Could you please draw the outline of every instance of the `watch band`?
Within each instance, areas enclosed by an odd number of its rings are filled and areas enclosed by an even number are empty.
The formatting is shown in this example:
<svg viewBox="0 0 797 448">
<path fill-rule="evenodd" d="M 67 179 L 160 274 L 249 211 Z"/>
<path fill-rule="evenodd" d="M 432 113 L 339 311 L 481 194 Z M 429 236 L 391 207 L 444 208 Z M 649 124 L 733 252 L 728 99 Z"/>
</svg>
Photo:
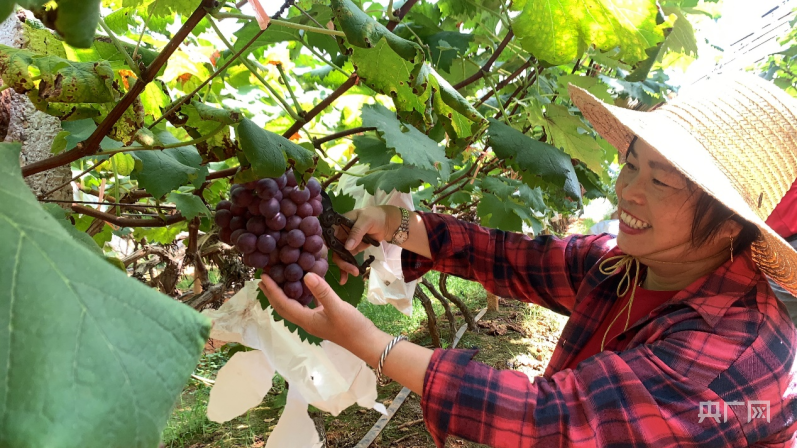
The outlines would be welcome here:
<svg viewBox="0 0 797 448">
<path fill-rule="evenodd" d="M 396 240 L 403 233 L 407 233 L 409 229 L 409 211 L 403 207 L 399 207 L 402 215 L 402 219 L 400 224 L 392 236 L 388 243 L 397 245 L 401 245 L 407 239 Z"/>
</svg>

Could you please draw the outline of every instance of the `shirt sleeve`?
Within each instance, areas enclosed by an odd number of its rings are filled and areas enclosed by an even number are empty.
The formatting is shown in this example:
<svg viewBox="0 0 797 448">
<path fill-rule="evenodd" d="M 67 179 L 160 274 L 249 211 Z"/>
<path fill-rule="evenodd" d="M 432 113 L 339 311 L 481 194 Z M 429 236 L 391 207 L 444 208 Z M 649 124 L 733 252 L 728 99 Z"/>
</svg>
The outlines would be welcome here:
<svg viewBox="0 0 797 448">
<path fill-rule="evenodd" d="M 416 280 L 431 269 L 481 283 L 489 291 L 499 296 L 535 303 L 562 314 L 569 315 L 575 303 L 576 294 L 587 272 L 602 256 L 613 248 L 615 240 L 613 236 L 606 234 L 595 236 L 572 235 L 564 239 L 553 236 L 543 236 L 533 239 L 523 234 L 486 228 L 475 224 L 465 223 L 447 215 L 419 212 L 427 231 L 432 259 L 402 250 L 402 268 L 405 281 Z"/>
<path fill-rule="evenodd" d="M 421 405 L 427 427 L 438 447 L 442 447 L 448 434 L 495 447 L 543 446 L 547 447 L 616 446 L 697 447 L 787 446 L 797 427 L 793 417 L 797 404 L 797 393 L 788 386 L 796 378 L 791 363 L 785 366 L 763 344 L 752 349 L 751 335 L 736 328 L 737 338 L 708 333 L 704 331 L 683 331 L 671 337 L 621 352 L 605 351 L 580 363 L 576 369 L 565 369 L 551 376 L 530 378 L 520 372 L 494 369 L 471 360 L 476 351 L 436 349 L 426 374 Z M 771 420 L 748 420 L 748 405 L 755 400 L 766 401 Z"/>
</svg>

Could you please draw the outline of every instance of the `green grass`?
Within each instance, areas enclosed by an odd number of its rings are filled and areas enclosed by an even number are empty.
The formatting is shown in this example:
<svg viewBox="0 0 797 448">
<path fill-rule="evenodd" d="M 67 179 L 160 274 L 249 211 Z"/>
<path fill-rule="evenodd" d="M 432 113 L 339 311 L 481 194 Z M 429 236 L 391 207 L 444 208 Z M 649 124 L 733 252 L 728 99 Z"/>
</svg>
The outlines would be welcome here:
<svg viewBox="0 0 797 448">
<path fill-rule="evenodd" d="M 177 290 L 185 291 L 192 288 L 194 281 L 194 277 L 192 276 L 183 275 L 180 279 L 176 286 Z M 208 275 L 209 281 L 212 284 L 218 283 L 220 279 L 220 274 L 218 269 L 213 268 L 208 271 Z"/>
</svg>

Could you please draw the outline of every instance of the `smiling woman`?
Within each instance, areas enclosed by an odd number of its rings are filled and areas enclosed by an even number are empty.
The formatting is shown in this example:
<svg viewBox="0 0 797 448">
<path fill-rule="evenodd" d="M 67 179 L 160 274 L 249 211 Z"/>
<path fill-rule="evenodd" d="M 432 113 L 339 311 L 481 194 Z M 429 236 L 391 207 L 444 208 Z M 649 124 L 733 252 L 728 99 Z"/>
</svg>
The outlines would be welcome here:
<svg viewBox="0 0 797 448">
<path fill-rule="evenodd" d="M 261 286 L 277 312 L 318 336 L 337 343 L 422 396 L 424 420 L 437 445 L 442 447 L 449 434 L 497 447 L 538 446 L 654 446 L 659 447 L 746 446 L 793 447 L 797 439 L 797 367 L 795 357 L 797 330 L 767 282 L 767 275 L 792 294 L 797 292 L 797 252 L 764 222 L 797 177 L 797 101 L 752 74 L 715 77 L 653 112 L 638 112 L 607 105 L 585 91 L 571 86 L 571 98 L 599 133 L 627 160 L 616 184 L 621 223 L 619 235 L 530 238 L 520 234 L 489 229 L 432 213 L 403 213 L 391 206 L 355 210 L 348 215 L 356 221 L 346 246 L 354 252 L 364 250 L 363 235 L 401 244 L 404 281 L 414 280 L 432 269 L 479 282 L 496 295 L 539 304 L 570 317 L 544 375 L 529 382 L 527 376 L 511 371 L 499 371 L 471 360 L 475 350 L 428 350 L 382 333 L 353 307 L 340 300 L 323 280 L 309 273 L 305 280 L 321 306 L 311 310 L 287 299 L 266 275 Z M 342 270 L 357 276 L 356 268 L 336 259 Z"/>
</svg>

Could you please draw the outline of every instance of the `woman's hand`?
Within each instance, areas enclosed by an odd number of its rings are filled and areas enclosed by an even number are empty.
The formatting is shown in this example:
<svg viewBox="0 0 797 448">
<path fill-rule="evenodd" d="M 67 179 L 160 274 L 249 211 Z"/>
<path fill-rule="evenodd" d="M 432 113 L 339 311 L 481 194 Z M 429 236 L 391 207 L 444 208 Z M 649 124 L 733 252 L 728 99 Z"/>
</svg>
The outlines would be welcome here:
<svg viewBox="0 0 797 448">
<path fill-rule="evenodd" d="M 358 355 L 358 343 L 362 343 L 373 339 L 374 333 L 378 330 L 374 324 L 354 307 L 341 299 L 323 279 L 315 274 L 309 273 L 304 276 L 305 283 L 316 298 L 318 306 L 314 309 L 303 306 L 296 301 L 288 298 L 277 284 L 267 275 L 263 273 L 259 286 L 266 296 L 270 304 L 282 317 L 306 330 L 310 334 L 335 343 Z"/>
<path fill-rule="evenodd" d="M 346 229 L 339 227 L 336 231 L 336 237 L 345 243 L 345 248 L 355 255 L 372 246 L 361 241 L 366 234 L 379 241 L 384 241 L 390 239 L 401 221 L 401 212 L 396 206 L 375 206 L 351 211 L 343 215 L 355 222 L 351 230 L 347 233 Z M 333 253 L 332 261 L 339 266 L 341 270 L 340 284 L 345 284 L 349 273 L 358 277 L 359 271 L 356 266 L 342 260 L 337 254 Z"/>
</svg>

